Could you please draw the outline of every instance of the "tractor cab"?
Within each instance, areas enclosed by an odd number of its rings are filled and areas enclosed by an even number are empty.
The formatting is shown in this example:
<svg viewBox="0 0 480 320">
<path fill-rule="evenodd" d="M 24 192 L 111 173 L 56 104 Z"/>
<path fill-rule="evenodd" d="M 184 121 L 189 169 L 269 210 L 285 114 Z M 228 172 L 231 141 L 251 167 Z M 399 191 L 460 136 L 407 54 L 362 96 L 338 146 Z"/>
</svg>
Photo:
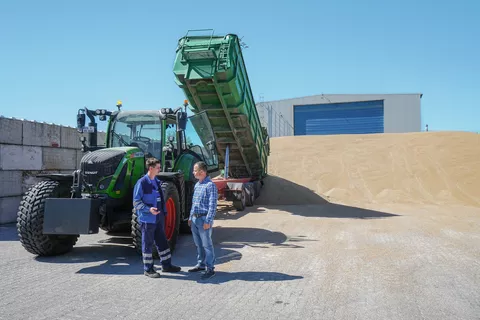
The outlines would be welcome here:
<svg viewBox="0 0 480 320">
<path fill-rule="evenodd" d="M 145 158 L 154 157 L 162 161 L 162 171 L 170 171 L 174 169 L 176 160 L 184 153 L 194 153 L 200 159 L 206 163 L 210 170 L 218 169 L 218 161 L 214 134 L 205 112 L 187 117 L 187 113 L 178 109 L 163 108 L 159 110 L 141 111 L 120 111 L 112 116 L 107 138 L 107 148 L 126 147 L 137 147 L 144 153 Z"/>
<path fill-rule="evenodd" d="M 107 148 L 124 147 L 135 147 L 141 149 L 146 158 L 151 157 L 155 157 L 161 160 L 162 148 L 162 120 L 159 111 L 120 111 L 114 118 L 110 126 L 107 144 Z"/>
</svg>

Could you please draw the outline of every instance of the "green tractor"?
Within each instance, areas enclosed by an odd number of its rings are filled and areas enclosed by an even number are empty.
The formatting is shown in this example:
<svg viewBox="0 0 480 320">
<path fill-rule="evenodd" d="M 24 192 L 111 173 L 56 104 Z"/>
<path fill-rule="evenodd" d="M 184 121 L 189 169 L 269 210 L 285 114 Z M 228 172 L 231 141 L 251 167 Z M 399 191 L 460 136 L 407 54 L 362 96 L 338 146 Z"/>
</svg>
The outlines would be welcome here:
<svg viewBox="0 0 480 320">
<path fill-rule="evenodd" d="M 168 213 L 165 223 L 165 230 L 171 249 L 174 250 L 179 233 L 183 231 L 189 232 L 188 221 L 195 181 L 192 168 L 197 161 L 204 161 L 207 165 L 210 174 L 218 171 L 218 162 L 215 137 L 206 114 L 201 112 L 188 117 L 187 112 L 187 100 L 183 105 L 174 110 L 168 108 L 146 111 L 124 111 L 120 101 L 116 111 L 80 109 L 76 119 L 79 132 L 88 133 L 88 146 L 86 136 L 81 137 L 82 149 L 85 153 L 80 162 L 80 167 L 71 174 L 45 174 L 37 176 L 43 179 L 30 188 L 23 198 L 18 210 L 17 227 L 21 244 L 30 253 L 43 256 L 57 255 L 69 252 L 76 243 L 80 235 L 94 234 L 99 232 L 99 228 L 108 231 L 122 230 L 126 227 L 130 228 L 135 248 L 141 253 L 141 231 L 133 205 L 133 189 L 137 180 L 146 174 L 145 160 L 149 157 L 155 157 L 161 160 L 162 171 L 159 175 L 162 185 Z M 108 121 L 105 146 L 97 146 L 97 130 L 96 115 L 100 121 Z M 86 116 L 91 121 L 85 126 Z"/>
</svg>

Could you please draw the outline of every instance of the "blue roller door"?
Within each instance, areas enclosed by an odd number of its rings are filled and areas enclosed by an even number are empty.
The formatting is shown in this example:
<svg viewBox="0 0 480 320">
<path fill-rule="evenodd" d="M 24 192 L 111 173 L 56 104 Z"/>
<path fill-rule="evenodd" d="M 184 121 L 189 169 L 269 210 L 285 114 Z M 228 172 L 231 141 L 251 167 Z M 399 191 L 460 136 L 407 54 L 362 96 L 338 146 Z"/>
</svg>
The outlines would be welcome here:
<svg viewBox="0 0 480 320">
<path fill-rule="evenodd" d="M 318 135 L 341 134 L 359 134 L 384 133 L 384 109 L 383 100 L 378 101 L 365 101 L 359 102 L 337 103 L 309 105 L 294 106 L 294 131 L 295 135 Z"/>
</svg>

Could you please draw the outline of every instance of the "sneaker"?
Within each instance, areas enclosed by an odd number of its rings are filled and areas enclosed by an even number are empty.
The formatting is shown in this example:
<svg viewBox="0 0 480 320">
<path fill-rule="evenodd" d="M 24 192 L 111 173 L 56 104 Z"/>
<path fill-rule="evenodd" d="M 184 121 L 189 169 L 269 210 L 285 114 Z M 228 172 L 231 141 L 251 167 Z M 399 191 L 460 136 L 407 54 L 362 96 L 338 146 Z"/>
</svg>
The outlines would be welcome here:
<svg viewBox="0 0 480 320">
<path fill-rule="evenodd" d="M 195 272 L 204 271 L 207 269 L 204 267 L 195 266 L 194 268 L 188 270 L 188 272 Z"/>
<path fill-rule="evenodd" d="M 162 271 L 165 272 L 171 272 L 173 273 L 181 271 L 181 268 L 177 266 L 173 265 L 171 265 L 167 267 L 162 267 Z"/>
<path fill-rule="evenodd" d="M 209 279 L 215 276 L 215 274 L 214 270 L 207 270 L 201 277 L 202 281 L 203 280 Z"/>
<path fill-rule="evenodd" d="M 153 270 L 147 270 L 149 271 L 144 271 L 144 275 L 149 277 L 152 278 L 160 278 L 160 274 Z"/>
</svg>

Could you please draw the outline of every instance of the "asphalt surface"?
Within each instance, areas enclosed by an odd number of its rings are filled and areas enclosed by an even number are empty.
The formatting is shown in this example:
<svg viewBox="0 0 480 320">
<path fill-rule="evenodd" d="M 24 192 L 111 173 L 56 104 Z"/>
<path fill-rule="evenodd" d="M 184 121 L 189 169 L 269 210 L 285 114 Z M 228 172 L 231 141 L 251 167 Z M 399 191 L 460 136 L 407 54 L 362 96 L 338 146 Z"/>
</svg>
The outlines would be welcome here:
<svg viewBox="0 0 480 320">
<path fill-rule="evenodd" d="M 480 319 L 480 208 L 398 208 L 387 211 L 374 211 L 327 204 L 310 206 L 279 206 L 275 208 L 256 207 L 242 213 L 219 211 L 213 234 L 217 259 L 217 274 L 212 280 L 202 281 L 199 274 L 163 274 L 159 280 L 143 276 L 141 258 L 134 252 L 128 234 L 104 234 L 82 236 L 72 252 L 58 257 L 40 258 L 27 253 L 18 242 L 14 225 L 0 226 L 0 319 L 117 319 L 398 319 Z M 195 249 L 190 235 L 182 235 L 172 260 L 185 270 L 195 264 Z"/>
</svg>

